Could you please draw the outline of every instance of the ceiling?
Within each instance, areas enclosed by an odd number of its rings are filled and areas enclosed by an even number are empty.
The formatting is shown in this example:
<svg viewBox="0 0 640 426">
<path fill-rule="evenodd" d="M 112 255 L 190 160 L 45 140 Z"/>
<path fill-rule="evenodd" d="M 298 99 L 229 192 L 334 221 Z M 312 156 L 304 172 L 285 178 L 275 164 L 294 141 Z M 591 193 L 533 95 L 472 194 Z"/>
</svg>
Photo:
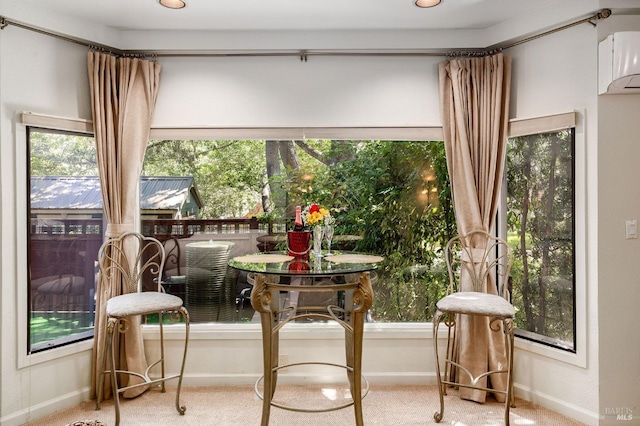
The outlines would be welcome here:
<svg viewBox="0 0 640 426">
<path fill-rule="evenodd" d="M 424 9 L 416 6 L 413 0 L 186 0 L 187 6 L 179 10 L 166 9 L 155 0 L 0 0 L 0 17 L 71 37 L 121 49 L 238 49 L 261 48 L 267 44 L 272 48 L 335 48 L 340 45 L 358 50 L 372 46 L 378 48 L 398 48 L 459 47 L 484 48 L 504 40 L 516 38 L 591 15 L 599 10 L 600 0 L 443 0 L 439 6 Z M 330 33 L 334 40 L 321 43 L 308 38 L 277 40 L 273 34 L 292 31 L 307 35 L 314 32 L 325 37 Z M 363 41 L 364 36 L 339 39 L 338 31 L 377 33 L 378 40 Z M 392 40 L 389 34 L 405 33 L 404 38 Z M 249 42 L 238 35 L 251 33 L 254 38 Z M 216 35 L 204 41 L 203 32 Z M 222 32 L 228 38 L 220 41 Z M 638 1 L 634 0 L 605 0 L 610 1 Z"/>
<path fill-rule="evenodd" d="M 463 28 L 484 29 L 515 18 L 527 16 L 567 1 L 560 0 L 443 0 L 440 6 L 425 9 L 416 7 L 413 0 L 186 0 L 187 6 L 179 10 L 173 10 L 160 6 L 157 0 L 4 0 L 9 3 L 16 2 L 34 6 L 41 10 L 94 22 L 116 29 L 129 30 L 313 30 L 340 29 L 458 29 Z"/>
<path fill-rule="evenodd" d="M 413 0 L 186 0 L 187 6 L 179 10 L 173 10 L 160 6 L 157 0 L 14 0 L 36 6 L 40 9 L 95 22 L 117 29 L 132 30 L 259 30 L 388 29 L 468 28 L 481 29 L 490 27 L 504 21 L 532 14 L 563 2 L 558 0 L 445 0 L 437 7 L 425 9 L 416 7 Z"/>
</svg>

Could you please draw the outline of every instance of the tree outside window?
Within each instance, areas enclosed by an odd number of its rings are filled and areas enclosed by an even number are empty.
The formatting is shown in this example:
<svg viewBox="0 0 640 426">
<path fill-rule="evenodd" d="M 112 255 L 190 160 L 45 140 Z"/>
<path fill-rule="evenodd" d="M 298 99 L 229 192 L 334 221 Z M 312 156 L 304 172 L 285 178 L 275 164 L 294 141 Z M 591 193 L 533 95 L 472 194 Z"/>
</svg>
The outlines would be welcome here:
<svg viewBox="0 0 640 426">
<path fill-rule="evenodd" d="M 330 140 L 153 140 L 149 142 L 143 172 L 147 176 L 192 176 L 202 203 L 199 219 L 258 217 L 262 220 L 286 223 L 292 219 L 295 206 L 318 203 L 329 208 L 336 219 L 336 235 L 354 235 L 360 238 L 354 250 L 384 255 L 375 289 L 376 296 L 370 320 L 384 322 L 425 322 L 431 319 L 436 301 L 445 293 L 447 276 L 441 249 L 456 231 L 443 143 L 438 141 Z M 573 130 L 565 130 L 509 139 L 507 159 L 507 220 L 506 224 L 508 239 L 516 254 L 512 276 L 512 299 L 517 312 L 518 335 L 570 350 L 574 348 L 575 310 Z M 92 282 L 93 264 L 91 250 L 68 246 L 57 260 L 48 258 L 62 251 L 50 245 L 87 232 L 101 232 L 100 228 L 84 228 L 69 221 L 70 205 L 57 210 L 40 211 L 33 196 L 30 205 L 30 319 L 31 344 L 49 346 L 57 339 L 92 330 L 92 323 L 62 318 L 76 311 L 91 313 L 91 305 L 72 304 L 69 297 L 56 306 L 63 293 L 43 296 L 49 287 L 39 287 L 51 277 L 66 275 L 46 268 L 66 265 L 67 274 Z M 30 129 L 30 179 L 33 185 L 43 178 L 66 176 L 97 176 L 93 139 L 84 135 Z M 59 335 L 50 333 L 51 318 L 65 320 L 56 326 L 65 330 Z M 93 213 L 84 211 L 82 219 L 91 221 Z M 47 239 L 47 249 L 37 249 L 43 238 Z"/>
<path fill-rule="evenodd" d="M 507 159 L 507 217 L 508 239 L 515 253 L 514 266 L 512 270 L 513 294 L 513 303 L 516 308 L 516 323 L 518 335 L 570 350 L 575 348 L 575 322 L 574 197 L 574 133 L 572 129 L 513 138 L 509 140 Z"/>
<path fill-rule="evenodd" d="M 360 236 L 355 250 L 384 255 L 385 261 L 380 265 L 374 305 L 371 314 L 372 321 L 430 321 L 435 302 L 444 293 L 446 272 L 439 251 L 455 231 L 443 142 L 416 141 L 344 140 L 316 140 L 192 141 L 150 141 L 143 170 L 146 175 L 186 174 L 195 176 L 199 192 L 205 206 L 201 218 L 238 217 L 254 214 L 269 220 L 289 222 L 294 218 L 295 205 L 306 206 L 316 203 L 329 208 L 336 221 L 336 234 Z"/>
</svg>

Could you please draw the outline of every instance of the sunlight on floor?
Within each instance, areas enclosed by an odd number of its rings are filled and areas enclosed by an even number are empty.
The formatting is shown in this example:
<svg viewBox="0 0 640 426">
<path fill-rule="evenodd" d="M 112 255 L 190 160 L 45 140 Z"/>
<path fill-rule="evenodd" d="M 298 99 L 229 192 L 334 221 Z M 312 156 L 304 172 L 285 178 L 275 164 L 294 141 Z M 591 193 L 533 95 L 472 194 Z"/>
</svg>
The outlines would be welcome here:
<svg viewBox="0 0 640 426">
<path fill-rule="evenodd" d="M 534 425 L 537 423 L 533 420 L 529 419 L 516 415 L 512 411 L 510 415 L 511 425 Z M 470 424 L 459 421 L 453 420 L 449 424 L 453 426 L 471 426 Z M 501 423 L 487 423 L 482 426 L 497 426 Z M 497 414 L 493 412 L 486 413 L 492 415 Z M 454 411 L 452 414 L 453 415 L 457 414 Z"/>
<path fill-rule="evenodd" d="M 327 400 L 334 401 L 338 400 L 338 394 L 341 390 L 334 388 L 322 388 L 321 392 Z M 342 399 L 351 399 L 351 393 L 349 389 L 345 389 L 341 391 L 343 392 Z"/>
<path fill-rule="evenodd" d="M 331 388 L 323 388 L 322 390 L 322 394 L 328 399 L 332 401 L 335 401 L 337 398 L 337 389 Z"/>
<path fill-rule="evenodd" d="M 535 421 L 517 415 L 512 412 L 511 415 L 511 419 L 512 419 L 511 423 L 517 425 L 536 425 Z"/>
</svg>

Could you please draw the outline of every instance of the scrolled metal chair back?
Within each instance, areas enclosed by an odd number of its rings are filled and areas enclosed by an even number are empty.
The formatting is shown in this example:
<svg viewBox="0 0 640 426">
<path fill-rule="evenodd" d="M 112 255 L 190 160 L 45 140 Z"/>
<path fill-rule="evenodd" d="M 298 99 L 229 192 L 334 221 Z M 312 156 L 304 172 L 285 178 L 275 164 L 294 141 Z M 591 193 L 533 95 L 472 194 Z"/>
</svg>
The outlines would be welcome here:
<svg viewBox="0 0 640 426">
<path fill-rule="evenodd" d="M 165 257 L 164 247 L 160 241 L 151 237 L 146 237 L 140 233 L 130 232 L 115 238 L 108 239 L 101 247 L 98 255 L 101 280 L 110 281 L 115 276 L 121 276 L 123 291 L 125 287 L 129 293 L 142 291 L 143 278 L 158 284 L 157 291 L 161 291 L 161 280 L 164 267 Z"/>
<path fill-rule="evenodd" d="M 509 277 L 513 259 L 513 254 L 507 242 L 484 231 L 478 230 L 454 237 L 448 243 L 445 250 L 447 266 L 449 273 L 449 294 L 459 291 L 487 292 L 487 286 L 497 282 L 496 288 L 497 294 L 510 301 Z"/>
</svg>

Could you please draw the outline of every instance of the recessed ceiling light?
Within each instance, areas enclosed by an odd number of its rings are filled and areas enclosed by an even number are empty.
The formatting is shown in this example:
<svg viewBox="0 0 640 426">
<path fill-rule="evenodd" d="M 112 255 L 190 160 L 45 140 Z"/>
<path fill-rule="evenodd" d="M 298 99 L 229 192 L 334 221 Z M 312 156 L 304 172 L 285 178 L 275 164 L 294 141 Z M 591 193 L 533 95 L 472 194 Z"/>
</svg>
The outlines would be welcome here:
<svg viewBox="0 0 640 426">
<path fill-rule="evenodd" d="M 422 8 L 428 8 L 436 6 L 440 4 L 442 0 L 416 0 L 415 5 Z"/>
<path fill-rule="evenodd" d="M 184 1 L 180 0 L 159 0 L 159 3 L 163 6 L 173 9 L 179 9 L 183 8 L 187 5 Z"/>
</svg>

